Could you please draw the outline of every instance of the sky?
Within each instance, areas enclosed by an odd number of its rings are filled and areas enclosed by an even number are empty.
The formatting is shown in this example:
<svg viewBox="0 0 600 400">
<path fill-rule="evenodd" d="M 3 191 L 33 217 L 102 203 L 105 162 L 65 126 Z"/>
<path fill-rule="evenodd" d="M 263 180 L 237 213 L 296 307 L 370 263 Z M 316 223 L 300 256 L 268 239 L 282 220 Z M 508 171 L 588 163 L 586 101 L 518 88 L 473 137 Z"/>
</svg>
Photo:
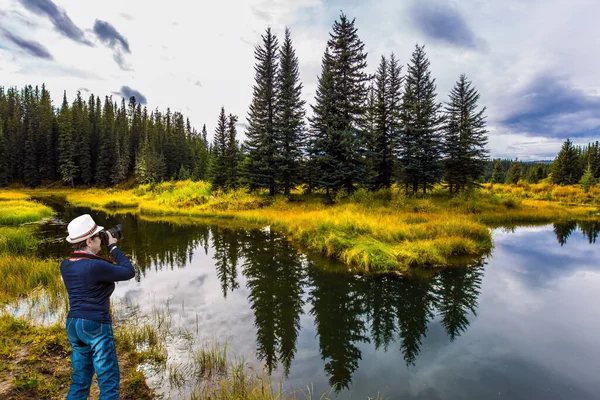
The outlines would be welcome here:
<svg viewBox="0 0 600 400">
<path fill-rule="evenodd" d="M 447 101 L 449 91 L 463 72 L 480 93 L 480 104 L 487 108 L 490 156 L 526 160 L 553 159 L 567 137 L 580 146 L 600 139 L 600 54 L 596 45 L 600 39 L 600 3 L 596 0 L 370 0 L 272 0 L 168 1 L 114 0 L 92 1 L 70 0 L 0 0 L 0 86 L 47 85 L 58 108 L 65 89 L 70 102 L 80 90 L 85 99 L 92 93 L 101 97 L 112 95 L 115 100 L 133 95 L 152 109 L 181 111 L 199 131 L 204 123 L 211 138 L 221 106 L 239 117 L 239 134 L 243 140 L 254 79 L 254 49 L 269 26 L 282 42 L 285 26 L 289 27 L 300 65 L 300 76 L 309 114 L 313 103 L 322 57 L 332 25 L 342 11 L 350 18 L 355 18 L 355 25 L 368 53 L 368 72 L 373 74 L 382 55 L 395 54 L 400 63 L 407 64 L 416 44 L 424 45 L 436 83 L 439 103 Z"/>
</svg>

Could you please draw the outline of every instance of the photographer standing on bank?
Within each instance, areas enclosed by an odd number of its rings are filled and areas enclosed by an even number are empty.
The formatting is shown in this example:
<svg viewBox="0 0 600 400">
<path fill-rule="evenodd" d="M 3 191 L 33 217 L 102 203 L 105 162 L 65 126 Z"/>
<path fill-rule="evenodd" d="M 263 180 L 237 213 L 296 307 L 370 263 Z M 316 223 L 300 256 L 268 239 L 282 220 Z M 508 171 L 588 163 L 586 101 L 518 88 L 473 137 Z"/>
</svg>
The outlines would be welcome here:
<svg viewBox="0 0 600 400">
<path fill-rule="evenodd" d="M 66 324 L 68 339 L 72 348 L 72 380 L 66 400 L 86 400 L 89 394 L 92 378 L 95 371 L 97 377 L 101 400 L 119 399 L 120 375 L 110 313 L 110 297 L 116 287 L 114 282 L 129 280 L 135 276 L 135 271 L 130 261 L 116 246 L 117 241 L 110 232 L 114 229 L 105 231 L 103 227 L 96 224 L 90 215 L 84 214 L 72 220 L 67 227 L 69 235 L 66 240 L 73 245 L 74 250 L 70 258 L 63 261 L 60 268 L 64 283 L 68 292 L 69 308 Z M 103 243 L 107 245 L 110 253 L 116 261 L 117 266 L 111 261 L 97 256 Z M 120 238 L 120 226 L 115 231 Z"/>
</svg>

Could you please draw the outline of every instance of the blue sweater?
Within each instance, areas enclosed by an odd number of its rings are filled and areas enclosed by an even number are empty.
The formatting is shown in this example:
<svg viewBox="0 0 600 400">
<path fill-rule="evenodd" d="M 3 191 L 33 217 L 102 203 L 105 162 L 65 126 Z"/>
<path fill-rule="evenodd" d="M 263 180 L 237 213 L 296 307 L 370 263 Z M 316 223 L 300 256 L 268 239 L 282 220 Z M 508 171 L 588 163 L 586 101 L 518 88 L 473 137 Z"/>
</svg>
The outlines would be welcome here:
<svg viewBox="0 0 600 400">
<path fill-rule="evenodd" d="M 110 307 L 109 299 L 115 288 L 114 282 L 128 280 L 135 276 L 135 270 L 128 258 L 114 244 L 110 244 L 109 249 L 118 266 L 103 260 L 82 258 L 76 259 L 67 259 L 62 262 L 60 268 L 63 280 L 68 293 L 69 303 L 69 309 L 68 318 L 81 318 L 103 323 L 111 324 Z"/>
</svg>

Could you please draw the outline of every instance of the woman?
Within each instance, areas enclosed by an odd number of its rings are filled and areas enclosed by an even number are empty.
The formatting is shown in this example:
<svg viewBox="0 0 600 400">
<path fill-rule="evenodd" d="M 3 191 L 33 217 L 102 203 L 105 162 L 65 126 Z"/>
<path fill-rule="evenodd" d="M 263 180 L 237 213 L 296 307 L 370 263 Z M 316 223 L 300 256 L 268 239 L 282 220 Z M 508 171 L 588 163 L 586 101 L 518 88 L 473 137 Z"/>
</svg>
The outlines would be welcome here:
<svg viewBox="0 0 600 400">
<path fill-rule="evenodd" d="M 66 324 L 68 339 L 72 348 L 72 380 L 66 400 L 86 400 L 89 394 L 92 377 L 95 371 L 97 377 L 101 400 L 119 399 L 120 375 L 110 313 L 110 297 L 116 287 L 114 282 L 128 280 L 135 276 L 135 271 L 130 261 L 116 246 L 117 241 L 109 232 L 105 231 L 108 238 L 108 249 L 117 264 L 96 255 L 101 249 L 101 240 L 99 234 L 104 228 L 96 224 L 90 215 L 86 214 L 73 219 L 67 226 L 69 236 L 65 239 L 73 245 L 74 251 L 69 259 L 64 260 L 61 264 L 60 269 L 68 293 L 69 309 Z"/>
</svg>

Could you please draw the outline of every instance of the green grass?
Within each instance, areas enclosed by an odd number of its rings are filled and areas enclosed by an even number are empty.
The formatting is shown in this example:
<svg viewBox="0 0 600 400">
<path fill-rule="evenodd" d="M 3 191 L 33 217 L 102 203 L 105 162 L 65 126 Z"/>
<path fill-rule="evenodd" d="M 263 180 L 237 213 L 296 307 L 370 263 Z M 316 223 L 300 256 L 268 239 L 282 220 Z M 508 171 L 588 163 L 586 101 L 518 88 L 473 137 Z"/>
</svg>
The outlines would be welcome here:
<svg viewBox="0 0 600 400">
<path fill-rule="evenodd" d="M 487 254 L 492 248 L 490 227 L 520 223 L 547 223 L 563 219 L 583 219 L 599 217 L 600 189 L 595 186 L 586 193 L 579 187 L 558 187 L 547 184 L 531 185 L 521 182 L 517 185 L 484 185 L 484 189 L 453 195 L 440 186 L 426 194 L 406 195 L 402 186 L 372 192 L 361 188 L 349 196 L 340 191 L 331 205 L 322 193 L 307 195 L 295 193 L 289 196 L 268 196 L 264 191 L 250 194 L 243 189 L 229 192 L 211 191 L 210 185 L 204 182 L 182 181 L 143 185 L 131 190 L 60 190 L 70 203 L 104 210 L 111 213 L 130 212 L 133 204 L 141 219 L 190 224 L 200 222 L 246 226 L 270 226 L 285 233 L 297 246 L 340 260 L 355 270 L 367 272 L 410 271 L 415 268 L 436 268 L 452 264 L 456 258 L 475 258 Z"/>
<path fill-rule="evenodd" d="M 0 255 L 19 255 L 32 254 L 37 248 L 38 242 L 31 231 L 31 229 L 25 228 L 4 227 L 0 227 Z"/>
<path fill-rule="evenodd" d="M 39 259 L 31 256 L 15 255 L 5 255 L 0 257 L 0 274 L 3 278 L 0 281 L 0 304 L 6 303 L 16 298 L 24 297 L 32 293 L 36 289 L 41 288 L 45 289 L 45 293 L 53 300 L 66 297 L 66 290 L 62 281 L 59 270 L 60 261 L 48 259 Z"/>
<path fill-rule="evenodd" d="M 54 211 L 49 207 L 31 200 L 8 200 L 0 202 L 0 225 L 7 226 L 5 225 L 14 226 L 26 223 L 35 222 L 54 215 Z"/>
</svg>

